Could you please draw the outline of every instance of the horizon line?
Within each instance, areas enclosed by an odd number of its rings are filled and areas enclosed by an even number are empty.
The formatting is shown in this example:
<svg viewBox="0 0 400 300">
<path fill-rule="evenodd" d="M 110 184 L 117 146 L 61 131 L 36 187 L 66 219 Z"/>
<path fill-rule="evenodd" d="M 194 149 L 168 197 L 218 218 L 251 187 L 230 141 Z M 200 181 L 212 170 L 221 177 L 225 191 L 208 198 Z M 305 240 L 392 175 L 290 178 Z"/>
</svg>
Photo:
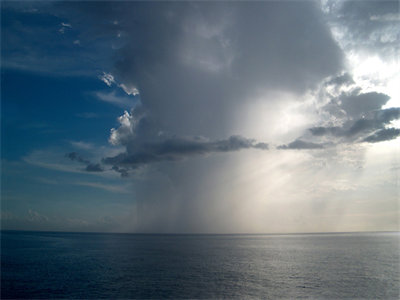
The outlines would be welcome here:
<svg viewBox="0 0 400 300">
<path fill-rule="evenodd" d="M 344 234 L 367 233 L 400 233 L 400 230 L 388 230 L 366 231 L 338 231 L 316 232 L 286 232 L 264 233 L 224 233 L 190 232 L 128 232 L 114 232 L 92 231 L 73 231 L 51 230 L 31 230 L 9 229 L 0 229 L 0 233 L 5 232 L 15 232 L 38 233 L 59 233 L 82 234 L 115 234 L 138 235 L 305 235 L 328 234 Z"/>
</svg>

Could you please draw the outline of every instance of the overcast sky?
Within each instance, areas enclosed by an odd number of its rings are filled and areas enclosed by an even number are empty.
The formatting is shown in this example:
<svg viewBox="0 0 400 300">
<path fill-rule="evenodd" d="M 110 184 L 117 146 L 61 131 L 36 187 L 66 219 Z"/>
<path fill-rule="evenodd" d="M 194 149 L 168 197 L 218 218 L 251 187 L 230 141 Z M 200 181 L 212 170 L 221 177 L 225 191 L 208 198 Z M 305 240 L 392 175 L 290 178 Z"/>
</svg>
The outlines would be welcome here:
<svg viewBox="0 0 400 300">
<path fill-rule="evenodd" d="M 400 21 L 398 1 L 362 1 L 150 2 L 25 2 L 2 2 L 1 19 L 1 220 L 3 229 L 127 232 L 257 233 L 399 230 L 400 106 L 398 83 L 400 79 L 399 53 Z"/>
</svg>

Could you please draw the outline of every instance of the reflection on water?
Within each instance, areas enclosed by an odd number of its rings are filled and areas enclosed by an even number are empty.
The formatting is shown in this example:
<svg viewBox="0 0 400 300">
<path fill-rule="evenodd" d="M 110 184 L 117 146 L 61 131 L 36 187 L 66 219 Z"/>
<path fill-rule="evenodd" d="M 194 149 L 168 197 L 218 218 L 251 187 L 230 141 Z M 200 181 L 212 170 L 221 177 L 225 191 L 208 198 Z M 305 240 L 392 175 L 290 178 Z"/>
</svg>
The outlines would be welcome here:
<svg viewBox="0 0 400 300">
<path fill-rule="evenodd" d="M 267 298 L 290 298 L 303 297 L 326 298 L 399 298 L 400 258 L 399 249 L 400 235 L 395 233 L 279 235 L 156 235 L 14 232 L 2 232 L 1 273 L 1 294 L 3 298 L 173 298 L 242 298 L 246 297 Z"/>
</svg>

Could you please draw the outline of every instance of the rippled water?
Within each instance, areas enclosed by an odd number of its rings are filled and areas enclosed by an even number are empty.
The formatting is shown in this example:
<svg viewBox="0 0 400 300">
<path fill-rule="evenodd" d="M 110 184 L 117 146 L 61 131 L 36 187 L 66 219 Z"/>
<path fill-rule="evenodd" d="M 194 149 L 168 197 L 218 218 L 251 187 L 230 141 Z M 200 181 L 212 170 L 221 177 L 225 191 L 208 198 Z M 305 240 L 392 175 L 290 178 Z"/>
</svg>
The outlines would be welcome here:
<svg viewBox="0 0 400 300">
<path fill-rule="evenodd" d="M 324 234 L 287 235 L 144 235 L 122 234 L 56 233 L 22 232 L 2 232 L 1 273 L 1 298 L 193 298 L 304 298 L 367 298 L 398 299 L 400 283 L 400 233 Z"/>
</svg>

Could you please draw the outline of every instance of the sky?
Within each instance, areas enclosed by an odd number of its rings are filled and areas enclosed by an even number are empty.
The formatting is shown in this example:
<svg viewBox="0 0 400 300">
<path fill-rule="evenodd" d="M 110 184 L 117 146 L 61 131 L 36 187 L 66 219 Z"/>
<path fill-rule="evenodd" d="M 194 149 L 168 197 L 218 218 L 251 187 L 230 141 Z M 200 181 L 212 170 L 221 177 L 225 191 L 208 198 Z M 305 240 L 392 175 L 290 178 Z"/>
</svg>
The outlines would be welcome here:
<svg viewBox="0 0 400 300">
<path fill-rule="evenodd" d="M 399 53 L 400 21 L 398 1 L 273 1 L 141 2 L 1 1 L 1 229 L 21 230 L 156 233 L 283 233 L 306 232 L 382 231 L 399 231 L 400 105 L 398 83 L 400 79 Z"/>
</svg>

